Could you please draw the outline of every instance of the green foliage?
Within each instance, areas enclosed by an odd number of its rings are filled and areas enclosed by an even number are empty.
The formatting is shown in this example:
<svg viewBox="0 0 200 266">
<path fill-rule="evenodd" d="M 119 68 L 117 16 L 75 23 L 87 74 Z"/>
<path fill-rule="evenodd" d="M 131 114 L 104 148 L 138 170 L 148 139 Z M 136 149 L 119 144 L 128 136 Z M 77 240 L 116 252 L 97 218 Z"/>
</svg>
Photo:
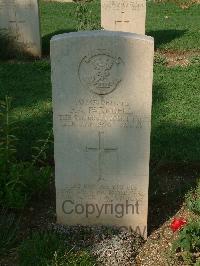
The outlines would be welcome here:
<svg viewBox="0 0 200 266">
<path fill-rule="evenodd" d="M 36 232 L 31 235 L 31 237 L 23 242 L 20 247 L 19 252 L 20 266 L 28 266 L 26 265 L 35 266 L 58 266 L 81 265 L 90 266 L 94 265 L 94 259 L 90 256 L 88 252 L 84 251 L 74 251 L 74 248 L 70 247 L 69 246 L 63 236 L 54 232 Z"/>
<path fill-rule="evenodd" d="M 15 132 L 15 134 L 19 140 L 15 143 L 17 151 L 17 158 L 24 161 L 31 161 L 32 157 L 32 146 L 40 146 L 36 143 L 41 139 L 46 139 L 47 136 L 52 129 L 52 110 L 50 71 L 50 64 L 48 60 L 39 60 L 31 62 L 19 62 L 0 63 L 0 99 L 4 99 L 6 94 L 13 98 L 12 107 L 13 121 L 17 126 Z M 51 155 L 51 161 L 53 156 L 53 146 L 49 144 L 48 150 L 48 154 Z"/>
<path fill-rule="evenodd" d="M 200 250 L 200 219 L 196 220 L 198 221 L 192 221 L 187 225 L 180 231 L 178 239 L 173 243 L 173 247 L 172 248 L 174 252 L 179 252 L 180 255 L 184 261 L 188 263 L 189 266 L 192 263 L 196 263 L 198 257 L 196 257 L 196 254 L 199 254 Z"/>
<path fill-rule="evenodd" d="M 200 197 L 199 197 L 197 198 L 196 198 L 188 200 L 187 204 L 189 209 L 195 213 L 198 214 L 200 214 Z"/>
<path fill-rule="evenodd" d="M 76 27 L 77 31 L 86 30 L 91 30 L 100 29 L 100 24 L 98 20 L 97 15 L 89 4 L 88 4 L 86 0 L 85 2 L 78 2 L 75 10 L 75 14 L 76 22 L 77 22 Z"/>
<path fill-rule="evenodd" d="M 167 61 L 166 57 L 161 54 L 157 53 L 156 53 L 154 57 L 154 63 L 157 64 L 162 65 L 166 65 Z"/>
<path fill-rule="evenodd" d="M 20 162 L 14 164 L 10 167 L 9 174 L 9 179 L 4 186 L 4 189 L 1 196 L 0 200 L 0 204 L 8 208 L 21 208 L 25 207 L 30 199 L 35 195 L 39 195 L 48 185 L 51 174 L 51 170 L 50 167 L 37 167 L 28 162 Z"/>
<path fill-rule="evenodd" d="M 54 255 L 52 266 L 90 266 L 95 266 L 95 259 L 88 253 L 90 252 L 85 251 L 73 252 L 73 249 L 65 253 L 60 255 L 60 257 L 56 252 Z"/>
<path fill-rule="evenodd" d="M 155 39 L 155 46 L 160 49 L 167 50 L 165 49 L 178 50 L 199 50 L 200 44 L 199 22 L 200 18 L 200 5 L 193 5 L 187 9 L 182 9 L 174 3 L 156 3 L 153 1 L 147 1 L 147 18 L 146 29 L 147 35 L 153 36 Z M 77 20 L 74 14 L 76 12 L 77 4 L 75 3 L 58 3 L 46 1 L 41 1 L 40 8 L 41 6 L 41 23 L 43 42 L 43 47 L 46 53 L 48 49 L 50 37 L 54 35 L 60 33 L 76 31 L 77 27 Z M 92 10 L 93 17 L 96 17 L 96 22 L 92 23 L 99 25 L 97 28 L 100 28 L 100 6 L 100 1 L 94 1 L 86 4 L 89 10 Z M 88 12 L 86 16 L 90 16 Z"/>
<path fill-rule="evenodd" d="M 197 56 L 193 56 L 190 60 L 190 63 L 193 64 L 200 65 L 200 55 L 195 55 Z"/>
<path fill-rule="evenodd" d="M 197 183 L 197 187 L 195 191 L 190 191 L 186 196 L 186 202 L 188 207 L 190 211 L 194 212 L 196 214 L 200 215 L 200 179 Z"/>
<path fill-rule="evenodd" d="M 53 144 L 52 137 L 53 139 L 53 132 L 51 129 L 48 133 L 48 134 L 47 138 L 42 140 L 43 139 L 37 141 L 39 146 L 33 147 L 35 154 L 33 152 L 32 159 L 32 164 L 40 163 L 41 165 L 45 165 L 45 164 L 48 159 L 48 151 L 49 145 Z"/>
<path fill-rule="evenodd" d="M 155 45 L 157 48 L 165 50 L 170 49 L 174 51 L 179 50 L 183 51 L 192 49 L 198 51 L 200 46 L 200 34 L 199 30 L 200 10 L 200 5 L 195 4 L 187 9 L 181 9 L 177 4 L 169 2 L 169 3 L 164 2 L 156 3 L 153 1 L 147 1 L 147 14 L 146 29 L 147 35 L 153 36 L 155 39 Z M 43 49 L 47 54 L 49 51 L 49 41 L 52 36 L 60 33 L 77 31 L 78 26 L 77 19 L 75 15 L 78 3 L 58 3 L 46 1 L 41 1 L 40 5 L 41 13 L 41 24 L 43 44 Z M 92 23 L 97 25 L 96 29 L 100 29 L 100 0 L 85 4 L 88 10 L 92 10 L 92 17 L 93 15 Z M 85 11 L 85 15 L 89 18 L 90 14 Z"/>
<path fill-rule="evenodd" d="M 0 102 L 0 167 L 0 184 L 1 188 L 0 195 L 0 205 L 5 207 L 12 208 L 23 208 L 34 194 L 42 192 L 46 187 L 48 185 L 48 181 L 51 175 L 51 171 L 50 167 L 46 166 L 37 167 L 36 163 L 37 163 L 43 155 L 44 158 L 45 151 L 48 141 L 50 137 L 49 137 L 38 151 L 38 154 L 34 158 L 33 162 L 18 162 L 16 158 L 16 143 L 17 139 L 14 135 L 16 128 L 13 122 L 13 118 L 11 114 L 11 99 L 6 96 L 5 101 Z"/>
<path fill-rule="evenodd" d="M 4 211 L 3 210 L 0 214 L 0 255 L 3 255 L 8 249 L 12 248 L 15 243 L 16 243 L 18 234 L 19 226 L 19 221 L 15 216 L 15 215 L 7 213 Z"/>
<path fill-rule="evenodd" d="M 185 68 L 179 67 L 168 68 L 161 65 L 155 65 L 154 70 L 153 97 L 151 146 L 151 159 L 154 161 L 159 161 L 163 158 L 163 162 L 192 162 L 199 161 L 200 155 L 200 133 L 199 129 L 200 125 L 199 108 L 199 86 L 200 80 L 199 71 L 199 67 L 195 65 L 192 65 Z"/>
<path fill-rule="evenodd" d="M 186 67 L 173 67 L 169 68 L 157 63 L 154 68 L 153 98 L 152 121 L 151 148 L 151 159 L 152 161 L 173 162 L 192 162 L 199 161 L 200 155 L 200 134 L 199 129 L 200 125 L 199 108 L 199 90 L 200 78 L 198 65 L 190 65 Z M 20 141 L 16 141 L 17 153 L 17 157 L 26 161 L 32 159 L 32 153 L 31 149 L 39 139 L 46 139 L 48 132 L 50 132 L 52 127 L 50 123 L 52 119 L 51 93 L 50 74 L 50 65 L 48 61 L 43 60 L 35 62 L 24 62 L 6 63 L 0 64 L 0 80 L 2 85 L 0 91 L 0 100 L 8 93 L 14 99 L 12 112 L 14 116 L 13 118 L 17 127 L 15 134 Z M 49 145 L 47 152 L 48 160 L 53 159 L 53 145 Z"/>
<path fill-rule="evenodd" d="M 197 259 L 195 263 L 194 266 L 200 266 L 200 257 L 198 258 Z"/>
<path fill-rule="evenodd" d="M 13 134 L 15 129 L 13 126 L 12 119 L 11 113 L 10 115 L 11 100 L 10 98 L 6 96 L 4 101 L 0 101 L 0 137 L 0 166 L 1 172 L 4 172 L 8 174 L 10 165 L 15 161 L 16 148 L 15 147 L 16 138 Z"/>
<path fill-rule="evenodd" d="M 190 8 L 183 9 L 175 3 L 170 2 L 156 3 L 152 1 L 147 3 L 147 17 L 146 30 L 147 34 L 155 38 L 155 47 L 161 50 L 170 50 L 177 51 L 194 50 L 199 51 L 200 41 L 199 23 L 200 17 L 200 5 L 197 4 L 190 6 Z"/>
</svg>

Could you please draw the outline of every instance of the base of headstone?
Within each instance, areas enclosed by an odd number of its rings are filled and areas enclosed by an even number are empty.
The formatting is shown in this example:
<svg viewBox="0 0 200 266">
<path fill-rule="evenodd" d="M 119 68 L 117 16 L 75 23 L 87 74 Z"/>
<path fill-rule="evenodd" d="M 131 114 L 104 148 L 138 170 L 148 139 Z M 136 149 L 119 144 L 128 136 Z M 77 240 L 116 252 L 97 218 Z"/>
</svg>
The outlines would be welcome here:
<svg viewBox="0 0 200 266">
<path fill-rule="evenodd" d="M 8 34 L 12 38 L 13 42 L 13 46 L 16 46 L 17 50 L 22 53 L 27 54 L 31 56 L 37 57 L 41 57 L 41 44 L 40 27 L 39 8 L 38 4 L 38 0 L 0 0 L 0 30 L 6 30 Z"/>
</svg>

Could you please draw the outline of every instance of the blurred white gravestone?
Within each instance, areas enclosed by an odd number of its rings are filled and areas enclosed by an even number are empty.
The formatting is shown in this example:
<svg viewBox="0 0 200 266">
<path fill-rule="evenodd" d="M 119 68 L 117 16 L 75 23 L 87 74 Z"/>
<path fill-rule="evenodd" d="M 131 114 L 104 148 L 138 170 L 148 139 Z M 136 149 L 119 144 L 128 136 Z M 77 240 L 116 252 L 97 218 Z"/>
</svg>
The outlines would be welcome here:
<svg viewBox="0 0 200 266">
<path fill-rule="evenodd" d="M 117 225 L 137 232 L 146 237 L 147 229 L 149 168 L 151 113 L 154 41 L 151 37 L 144 36 L 130 33 L 101 31 L 85 32 L 72 33 L 54 36 L 51 41 L 51 55 L 53 98 L 54 134 L 56 189 L 57 221 L 64 224 L 106 224 Z"/>
<path fill-rule="evenodd" d="M 40 24 L 39 15 L 38 0 L 0 0 L 0 30 L 4 31 L 10 35 L 13 36 L 16 43 L 20 50 L 33 56 L 40 57 L 41 55 L 41 47 Z"/>
<path fill-rule="evenodd" d="M 105 30 L 129 32 L 141 34 L 145 34 L 146 9 L 146 0 L 101 0 L 101 25 Z"/>
</svg>

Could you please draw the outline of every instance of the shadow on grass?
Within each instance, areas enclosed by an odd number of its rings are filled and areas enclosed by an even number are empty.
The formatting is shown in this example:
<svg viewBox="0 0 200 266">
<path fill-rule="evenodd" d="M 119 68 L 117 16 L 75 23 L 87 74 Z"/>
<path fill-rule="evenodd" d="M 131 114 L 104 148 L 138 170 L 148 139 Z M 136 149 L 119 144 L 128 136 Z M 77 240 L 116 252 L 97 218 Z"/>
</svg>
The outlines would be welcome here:
<svg viewBox="0 0 200 266">
<path fill-rule="evenodd" d="M 74 29 L 61 29 L 63 30 L 56 31 L 42 37 L 42 52 L 43 56 L 48 56 L 50 53 L 50 41 L 52 37 L 56 35 L 61 34 L 72 32 L 76 32 L 78 30 Z"/>
<path fill-rule="evenodd" d="M 196 179 L 200 177 L 200 148 L 200 125 L 196 123 L 192 125 L 186 121 L 174 117 L 175 121 L 170 121 L 166 118 L 169 116 L 173 109 L 169 110 L 168 101 L 173 98 L 172 91 L 167 89 L 166 85 L 161 84 L 156 81 L 153 87 L 153 105 L 152 120 L 151 143 L 150 181 L 149 192 L 149 206 L 148 229 L 149 235 L 153 231 L 158 228 L 178 211 L 184 202 L 185 196 L 190 190 L 196 186 Z"/>
<path fill-rule="evenodd" d="M 177 38 L 179 38 L 184 35 L 187 31 L 188 30 L 181 30 L 172 29 L 168 30 L 163 30 L 147 31 L 147 33 L 146 34 L 155 38 L 155 48 L 159 48 L 161 45 L 166 44 Z"/>
<path fill-rule="evenodd" d="M 159 80 L 154 86 L 154 99 L 153 104 L 157 109 L 153 116 L 153 120 L 158 120 L 152 124 L 151 154 L 150 177 L 150 187 L 149 224 L 149 233 L 160 225 L 177 212 L 183 202 L 185 194 L 195 185 L 195 180 L 200 172 L 199 163 L 192 163 L 192 159 L 200 157 L 199 154 L 200 129 L 197 123 L 193 126 L 185 124 L 171 123 L 160 123 L 167 113 L 168 107 L 165 103 L 171 97 L 169 92 L 162 86 Z M 4 85 L 0 92 L 0 100 L 7 94 L 13 98 L 13 105 L 18 116 L 16 120 L 17 131 L 15 133 L 19 139 L 18 146 L 18 156 L 20 160 L 29 160 L 31 156 L 31 148 L 35 145 L 36 141 L 47 137 L 47 131 L 51 129 L 52 114 L 51 107 L 51 96 L 50 67 L 49 62 L 44 60 L 32 63 L 18 64 L 9 63 L 0 65 L 1 80 Z M 48 161 L 53 158 L 52 150 L 48 152 Z M 156 168 L 159 163 L 159 157 L 162 164 Z M 167 164 L 168 161 L 175 163 Z"/>
<path fill-rule="evenodd" d="M 186 194 L 192 189 L 196 188 L 196 181 L 200 176 L 200 162 L 192 162 L 186 163 L 184 162 L 168 163 L 164 161 L 160 164 L 156 162 L 150 164 L 150 174 L 149 197 L 149 201 L 148 224 L 148 234 L 150 234 L 178 212 L 182 206 L 185 199 Z"/>
<path fill-rule="evenodd" d="M 180 162 L 167 162 L 171 154 L 169 153 L 164 153 L 167 146 L 172 147 L 171 138 L 175 139 L 179 138 L 183 143 L 184 139 L 181 139 L 181 132 L 187 133 L 187 138 L 190 139 L 194 138 L 199 133 L 199 128 L 180 127 L 179 125 L 169 124 L 164 126 L 168 128 L 173 128 L 173 134 L 166 134 L 162 127 L 157 129 L 164 135 L 159 134 L 161 139 L 164 139 L 168 142 L 157 147 L 156 143 L 151 143 L 151 151 L 156 154 L 156 149 L 163 149 L 164 158 L 161 162 L 151 160 L 150 169 L 149 207 L 148 228 L 149 235 L 154 230 L 158 228 L 178 211 L 183 204 L 186 193 L 190 190 L 195 187 L 195 182 L 198 177 L 200 177 L 200 166 L 199 162 L 184 162 L 184 159 Z M 19 133 L 22 137 L 21 141 L 18 146 L 18 150 L 22 153 L 27 154 L 27 150 L 35 143 L 38 138 L 45 137 L 45 132 L 50 126 L 47 122 L 51 118 L 46 115 L 34 120 L 28 120 L 18 123 L 18 127 L 23 129 Z M 48 154 L 48 162 L 53 161 L 53 150 L 51 149 Z M 181 150 L 185 147 L 177 145 L 177 149 Z M 36 131 L 29 136 L 30 129 Z M 52 198 L 56 199 L 54 192 Z M 42 208 L 43 204 L 37 208 Z M 191 147 L 187 146 L 188 150 Z M 132 169 L 131 164 L 129 169 Z M 170 152 L 169 148 L 168 152 Z"/>
</svg>

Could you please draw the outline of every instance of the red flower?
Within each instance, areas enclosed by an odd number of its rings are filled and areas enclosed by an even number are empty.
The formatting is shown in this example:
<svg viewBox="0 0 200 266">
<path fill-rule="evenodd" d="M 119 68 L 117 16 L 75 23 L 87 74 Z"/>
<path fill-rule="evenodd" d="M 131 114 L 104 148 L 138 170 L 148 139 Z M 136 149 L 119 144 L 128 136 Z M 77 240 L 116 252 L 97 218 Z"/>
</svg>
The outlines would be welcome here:
<svg viewBox="0 0 200 266">
<path fill-rule="evenodd" d="M 175 232 L 180 229 L 187 223 L 186 220 L 185 220 L 181 218 L 176 219 L 178 218 L 174 218 L 174 219 L 171 224 L 170 226 L 173 232 Z"/>
</svg>

